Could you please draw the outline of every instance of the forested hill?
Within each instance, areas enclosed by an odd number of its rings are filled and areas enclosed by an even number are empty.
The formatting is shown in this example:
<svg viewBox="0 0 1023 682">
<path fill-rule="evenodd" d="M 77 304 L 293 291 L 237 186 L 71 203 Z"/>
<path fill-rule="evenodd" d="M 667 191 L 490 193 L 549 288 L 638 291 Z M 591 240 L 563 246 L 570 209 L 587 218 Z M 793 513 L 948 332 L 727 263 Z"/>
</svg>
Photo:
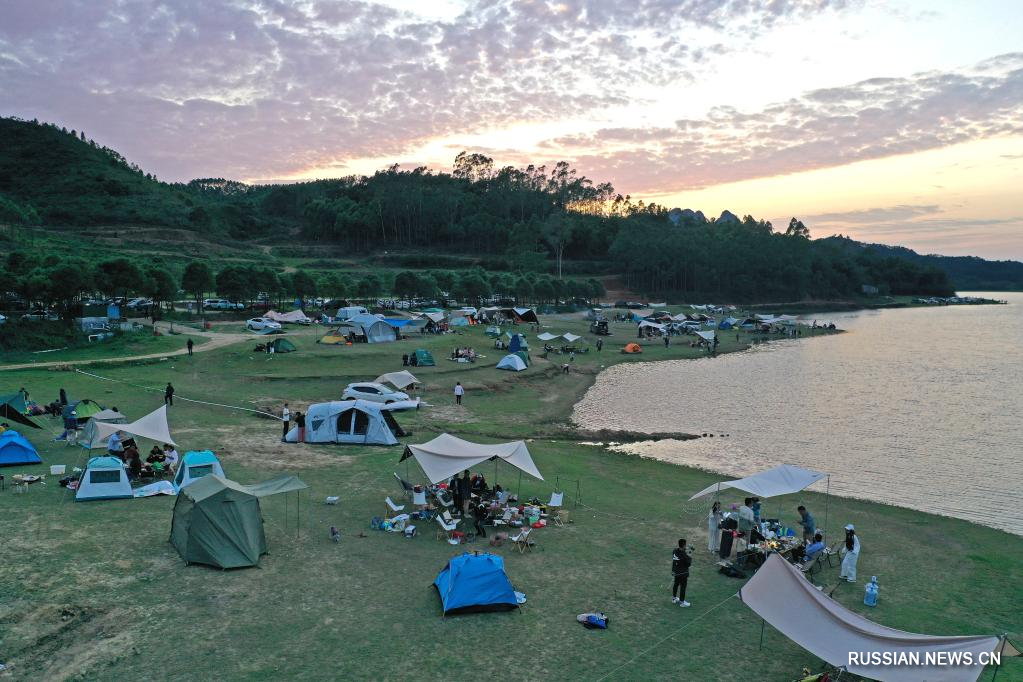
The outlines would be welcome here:
<svg viewBox="0 0 1023 682">
<path fill-rule="evenodd" d="M 866 284 L 890 294 L 944 295 L 954 288 L 945 271 L 903 253 L 849 248 L 849 244 L 809 239 L 807 227 L 795 219 L 777 231 L 769 222 L 726 212 L 710 220 L 698 212 L 673 210 L 620 196 L 610 184 L 592 182 L 563 162 L 550 167 L 499 168 L 484 155 L 460 153 L 450 174 L 394 166 L 371 175 L 292 184 L 251 186 L 223 179 L 203 179 L 184 184 L 163 183 L 110 149 L 94 144 L 85 133 L 30 121 L 0 118 L 0 225 L 36 224 L 71 230 L 84 226 L 103 225 L 182 228 L 235 239 L 327 245 L 347 254 L 400 253 L 408 267 L 421 255 L 423 268 L 432 266 L 431 257 L 444 253 L 500 263 L 511 272 L 586 275 L 618 274 L 639 295 L 692 299 L 743 301 L 834 299 L 858 295 Z"/>
</svg>

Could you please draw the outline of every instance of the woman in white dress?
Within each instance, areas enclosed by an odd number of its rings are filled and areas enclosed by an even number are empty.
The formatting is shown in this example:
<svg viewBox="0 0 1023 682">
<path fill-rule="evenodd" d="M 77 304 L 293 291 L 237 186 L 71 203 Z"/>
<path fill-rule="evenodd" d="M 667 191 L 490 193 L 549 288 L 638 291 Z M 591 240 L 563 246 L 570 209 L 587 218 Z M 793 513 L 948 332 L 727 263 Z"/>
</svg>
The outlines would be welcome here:
<svg viewBox="0 0 1023 682">
<path fill-rule="evenodd" d="M 855 583 L 858 558 L 860 553 L 860 542 L 852 524 L 845 525 L 846 534 L 845 543 L 841 550 L 844 556 L 841 564 L 840 579 L 844 579 L 851 583 Z"/>
<path fill-rule="evenodd" d="M 720 547 L 720 524 L 722 520 L 721 503 L 715 500 L 707 518 L 708 528 L 708 551 L 715 553 L 719 551 Z"/>
</svg>

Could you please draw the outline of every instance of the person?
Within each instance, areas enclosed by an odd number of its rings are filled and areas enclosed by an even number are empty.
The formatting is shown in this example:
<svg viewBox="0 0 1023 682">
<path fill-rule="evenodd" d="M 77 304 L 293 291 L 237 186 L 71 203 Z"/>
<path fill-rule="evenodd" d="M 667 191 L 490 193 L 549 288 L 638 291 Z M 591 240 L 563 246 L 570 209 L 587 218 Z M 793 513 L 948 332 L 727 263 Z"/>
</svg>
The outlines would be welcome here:
<svg viewBox="0 0 1023 682">
<path fill-rule="evenodd" d="M 457 475 L 451 478 L 448 483 L 448 491 L 451 496 L 454 508 L 460 510 L 462 509 L 462 500 L 461 487 Z"/>
<path fill-rule="evenodd" d="M 855 533 L 855 529 L 852 523 L 845 526 L 846 534 L 845 543 L 842 552 L 844 555 L 841 565 L 840 574 L 840 579 L 844 579 L 851 583 L 856 583 L 856 572 L 858 559 L 860 551 L 860 542 L 858 537 Z"/>
<path fill-rule="evenodd" d="M 402 357 L 402 366 L 404 367 L 408 367 L 409 365 L 409 355 L 405 352 Z"/>
<path fill-rule="evenodd" d="M 77 412 L 73 410 L 63 418 L 64 432 L 59 436 L 54 439 L 54 441 L 66 440 L 73 441 L 73 434 L 76 434 L 78 429 Z"/>
<path fill-rule="evenodd" d="M 108 454 L 123 461 L 124 458 L 123 453 L 124 449 L 121 440 L 121 432 L 117 431 L 111 435 L 108 440 Z"/>
<path fill-rule="evenodd" d="M 743 533 L 744 546 L 748 546 L 752 529 L 754 525 L 754 517 L 752 507 L 752 498 L 745 498 L 743 506 L 739 508 L 738 513 L 737 530 Z"/>
<path fill-rule="evenodd" d="M 171 474 L 175 473 L 179 459 L 179 455 L 175 448 L 169 444 L 164 444 L 163 448 L 164 452 L 164 465 L 166 470 Z"/>
<path fill-rule="evenodd" d="M 821 533 L 816 533 L 813 538 L 813 542 L 805 547 L 803 560 L 806 564 L 815 560 L 817 555 L 825 549 L 825 544 Z"/>
<path fill-rule="evenodd" d="M 717 553 L 720 547 L 720 525 L 722 518 L 721 505 L 719 501 L 715 501 L 708 516 L 708 551 L 712 553 Z"/>
<path fill-rule="evenodd" d="M 304 442 L 306 420 L 305 415 L 301 412 L 296 412 L 294 419 L 298 430 L 297 437 L 297 442 Z"/>
<path fill-rule="evenodd" d="M 68 400 L 66 392 L 64 388 L 60 388 L 59 391 L 59 402 L 61 406 L 68 405 Z"/>
<path fill-rule="evenodd" d="M 486 538 L 486 533 L 484 525 L 488 515 L 488 510 L 481 500 L 474 508 L 474 528 L 477 535 Z"/>
<path fill-rule="evenodd" d="M 603 344 L 603 340 L 599 338 L 598 338 L 596 342 L 596 349 L 598 352 L 602 351 Z"/>
<path fill-rule="evenodd" d="M 463 396 L 465 391 L 463 387 L 460 382 L 456 382 L 456 385 L 454 389 L 454 393 L 456 405 L 461 405 Z"/>
<path fill-rule="evenodd" d="M 759 497 L 752 497 L 753 502 L 751 506 L 753 512 L 754 518 L 754 524 L 759 527 L 761 520 L 761 503 Z"/>
<path fill-rule="evenodd" d="M 130 447 L 125 450 L 125 454 L 127 458 L 129 480 L 137 480 L 141 477 L 142 467 L 142 463 L 137 449 L 133 447 Z"/>
<path fill-rule="evenodd" d="M 674 579 L 672 589 L 672 602 L 682 607 L 688 607 L 692 605 L 686 599 L 686 591 L 691 559 L 688 553 L 686 545 L 687 543 L 686 539 L 678 539 L 678 547 L 674 549 L 672 556 L 672 573 Z"/>
<path fill-rule="evenodd" d="M 465 470 L 462 478 L 458 481 L 462 505 L 460 510 L 463 516 L 467 515 L 471 497 L 471 491 L 470 474 L 469 470 Z"/>
<path fill-rule="evenodd" d="M 803 539 L 808 542 L 814 537 L 816 530 L 815 521 L 813 517 L 803 505 L 796 507 L 800 517 L 799 525 L 803 528 Z"/>
<path fill-rule="evenodd" d="M 665 348 L 668 348 L 670 344 L 670 339 L 669 337 L 666 333 L 663 338 Z"/>
<path fill-rule="evenodd" d="M 169 381 L 165 390 L 165 405 L 172 406 L 173 404 L 174 389 L 171 383 Z"/>
<path fill-rule="evenodd" d="M 187 341 L 187 352 L 188 356 L 192 356 L 193 355 L 193 351 L 194 343 L 193 341 L 190 337 Z"/>
<path fill-rule="evenodd" d="M 286 437 L 288 432 L 290 428 L 291 414 L 287 403 L 285 403 L 282 410 L 282 416 L 283 430 L 281 440 L 281 442 L 285 442 Z"/>
<path fill-rule="evenodd" d="M 151 464 L 159 462 L 161 463 L 164 462 L 165 458 L 163 451 L 161 450 L 159 446 L 154 445 L 153 447 L 147 456 L 146 463 Z"/>
</svg>

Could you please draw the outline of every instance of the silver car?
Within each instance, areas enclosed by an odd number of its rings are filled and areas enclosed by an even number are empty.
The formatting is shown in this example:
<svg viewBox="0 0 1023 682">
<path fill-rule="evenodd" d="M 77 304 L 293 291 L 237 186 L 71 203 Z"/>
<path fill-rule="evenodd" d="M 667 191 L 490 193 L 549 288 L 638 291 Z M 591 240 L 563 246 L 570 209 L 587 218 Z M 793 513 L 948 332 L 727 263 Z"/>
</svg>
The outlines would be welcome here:
<svg viewBox="0 0 1023 682">
<path fill-rule="evenodd" d="M 353 383 L 348 385 L 342 393 L 342 400 L 354 400 L 358 399 L 388 404 L 409 400 L 408 394 L 390 388 L 384 385 L 377 383 L 367 382 L 365 383 Z"/>
</svg>

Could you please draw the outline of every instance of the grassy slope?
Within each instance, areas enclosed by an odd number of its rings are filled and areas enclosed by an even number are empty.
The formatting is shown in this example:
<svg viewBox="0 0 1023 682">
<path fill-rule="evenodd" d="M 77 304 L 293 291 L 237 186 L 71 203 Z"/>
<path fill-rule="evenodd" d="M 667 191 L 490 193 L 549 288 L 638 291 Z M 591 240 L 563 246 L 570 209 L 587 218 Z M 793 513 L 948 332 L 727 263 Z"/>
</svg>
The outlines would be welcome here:
<svg viewBox="0 0 1023 682">
<path fill-rule="evenodd" d="M 121 356 L 131 356 L 165 352 L 179 350 L 185 346 L 187 337 L 179 335 L 163 335 L 158 337 L 146 332 L 140 332 L 136 334 L 126 334 L 104 342 L 97 342 L 88 346 L 43 353 L 17 352 L 0 353 L 0 365 L 29 363 L 34 362 L 79 362 Z M 200 337 L 192 337 L 196 346 L 205 343 L 207 339 Z"/>
<path fill-rule="evenodd" d="M 681 534 L 704 547 L 703 510 L 682 507 L 690 492 L 716 479 L 714 475 L 579 444 L 539 440 L 529 444 L 547 482 L 523 481 L 522 494 L 547 497 L 556 478 L 580 480 L 583 500 L 569 527 L 538 531 L 538 552 L 524 557 L 503 548 L 511 581 L 530 598 L 522 612 L 441 619 L 431 580 L 456 549 L 434 538 L 432 528 L 413 541 L 368 530 L 369 517 L 381 513 L 383 496 L 397 494 L 391 471 L 406 472 L 398 448 L 280 446 L 278 423 L 223 409 L 180 403 L 172 411 L 173 431 L 184 449 L 212 448 L 220 454 L 230 477 L 249 483 L 285 471 L 296 472 L 313 487 L 303 498 L 301 538 L 295 538 L 294 499 L 269 498 L 263 506 L 271 552 L 258 569 L 227 572 L 184 566 L 167 541 L 172 498 L 74 504 L 53 481 L 24 495 L 0 494 L 5 570 L 0 571 L 0 649 L 20 679 L 192 679 L 218 672 L 223 679 L 342 679 L 475 678 L 481 671 L 514 670 L 516 657 L 529 661 L 519 675 L 526 679 L 598 678 L 689 623 L 693 625 L 619 671 L 612 679 L 790 680 L 803 665 L 818 667 L 814 658 L 768 628 L 763 652 L 758 651 L 759 620 L 731 596 L 742 583 L 716 574 L 709 555 L 700 552 L 689 588 L 694 607 L 683 612 L 668 601 L 670 549 Z M 540 360 L 522 375 L 494 371 L 499 351 L 469 369 L 442 359 L 456 343 L 488 348 L 479 328 L 466 335 L 378 346 L 318 347 L 313 329 L 292 335 L 302 352 L 269 360 L 243 344 L 165 363 L 104 368 L 103 375 L 152 386 L 172 380 L 180 395 L 247 406 L 319 401 L 337 396 L 346 381 L 398 368 L 400 352 L 422 345 L 434 350 L 439 366 L 413 370 L 426 384 L 425 399 L 436 406 L 397 417 L 419 443 L 444 430 L 509 437 L 527 436 L 559 423 L 601 364 L 627 359 L 615 351 L 632 337 L 624 324 L 602 354 L 580 355 L 569 376 Z M 870 503 L 831 499 L 832 526 L 852 521 L 863 534 L 860 574 L 881 576 L 882 602 L 868 616 L 893 627 L 942 634 L 995 633 L 1018 626 L 1023 548 L 1019 538 L 968 523 Z M 91 397 L 137 416 L 160 405 L 160 395 L 77 375 L 34 370 L 0 375 L 6 387 L 26 386 L 38 397 L 53 396 L 62 385 L 72 397 Z M 30 435 L 48 463 L 84 462 L 81 453 L 51 444 L 38 432 Z M 573 621 L 576 614 L 597 607 L 612 615 L 611 630 L 588 632 Z M 854 610 L 863 612 L 861 585 L 839 587 L 834 596 Z M 651 346 L 638 360 L 686 356 L 692 349 Z M 790 521 L 799 500 L 821 511 L 822 497 L 808 492 L 785 502 Z M 456 379 L 468 386 L 465 408 L 455 409 L 448 394 Z M 1023 680 L 1023 663 L 1010 660 L 997 679 Z M 330 524 L 346 534 L 340 546 L 327 541 Z M 552 322 L 552 331 L 579 330 L 583 324 Z M 322 506 L 324 495 L 341 495 L 340 507 Z M 519 477 L 499 470 L 497 480 L 516 485 Z M 732 651 L 726 671 L 720 667 L 721 648 Z"/>
</svg>

